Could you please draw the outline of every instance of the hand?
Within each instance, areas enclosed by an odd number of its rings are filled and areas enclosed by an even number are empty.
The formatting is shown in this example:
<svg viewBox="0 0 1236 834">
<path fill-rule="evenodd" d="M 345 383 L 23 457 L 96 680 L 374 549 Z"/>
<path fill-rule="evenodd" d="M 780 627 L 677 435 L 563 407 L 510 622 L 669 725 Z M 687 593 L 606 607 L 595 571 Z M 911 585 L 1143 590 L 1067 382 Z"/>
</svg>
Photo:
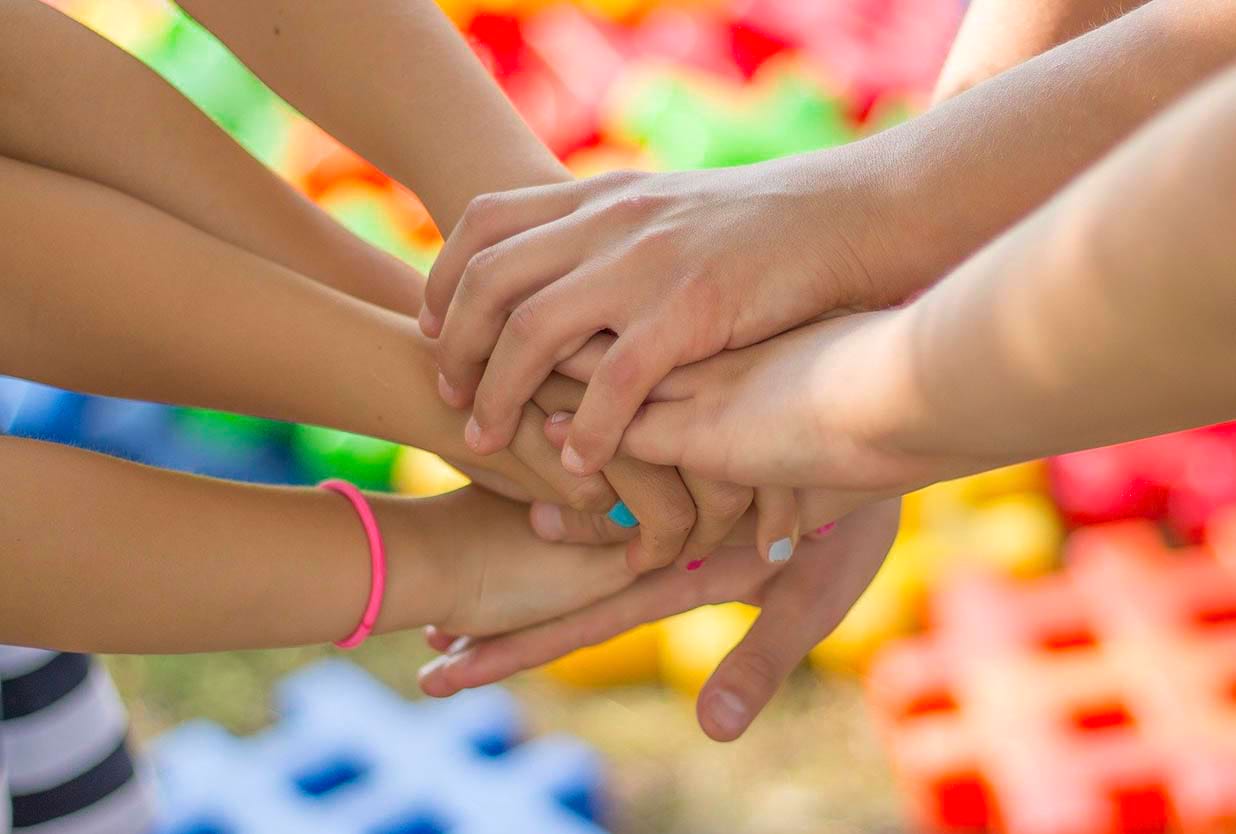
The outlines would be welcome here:
<svg viewBox="0 0 1236 834">
<path fill-rule="evenodd" d="M 681 467 L 718 480 L 815 488 L 831 495 L 831 521 L 872 500 L 902 495 L 927 483 L 987 467 L 967 461 L 927 458 L 904 448 L 898 439 L 926 410 L 920 381 L 914 377 L 914 322 L 909 308 L 837 317 L 808 325 L 751 347 L 722 354 L 676 371 L 654 388 L 649 403 L 641 409 L 622 438 L 621 453 L 652 463 Z M 554 415 L 550 419 L 565 422 L 570 416 Z"/>
<path fill-rule="evenodd" d="M 426 694 L 444 698 L 462 689 L 485 685 L 547 662 L 576 649 L 597 644 L 635 626 L 699 606 L 737 600 L 760 606 L 761 614 L 741 643 L 727 656 L 700 693 L 697 710 L 701 726 L 713 740 L 728 741 L 739 738 L 806 654 L 835 628 L 875 575 L 896 534 L 899 501 L 888 501 L 853 514 L 823 536 L 808 535 L 798 559 L 781 569 L 753 559 L 747 549 L 729 548 L 719 552 L 706 569 L 694 574 L 668 568 L 642 577 L 629 587 L 588 607 L 540 625 L 487 640 L 457 642 L 452 633 L 431 629 L 430 644 L 442 652 L 454 643 L 454 650 L 421 670 L 421 685 Z"/>
<path fill-rule="evenodd" d="M 674 367 L 757 342 L 838 308 L 882 306 L 905 295 L 909 288 L 874 280 L 874 255 L 885 248 L 871 240 L 878 228 L 863 175 L 870 167 L 846 147 L 816 155 L 730 169 L 651 175 L 626 172 L 584 181 L 481 197 L 473 202 L 431 271 L 420 319 L 425 335 L 438 337 L 443 397 L 456 408 L 474 403 L 468 442 L 476 452 L 487 455 L 508 445 L 518 425 L 520 409 L 557 363 L 569 358 L 595 334 L 608 329 L 619 335 L 589 386 L 561 459 L 568 472 L 594 473 L 613 456 L 623 430 L 652 387 Z"/>
<path fill-rule="evenodd" d="M 637 576 L 628 568 L 623 548 L 540 542 L 528 527 L 525 507 L 472 486 L 433 498 L 412 500 L 387 496 L 373 497 L 385 533 L 388 529 L 393 560 L 403 555 L 422 567 L 416 571 L 418 577 L 428 573 L 411 592 L 422 597 L 431 593 L 435 601 L 427 607 L 436 625 L 447 631 L 479 635 L 502 633 L 557 617 L 626 588 Z"/>
</svg>

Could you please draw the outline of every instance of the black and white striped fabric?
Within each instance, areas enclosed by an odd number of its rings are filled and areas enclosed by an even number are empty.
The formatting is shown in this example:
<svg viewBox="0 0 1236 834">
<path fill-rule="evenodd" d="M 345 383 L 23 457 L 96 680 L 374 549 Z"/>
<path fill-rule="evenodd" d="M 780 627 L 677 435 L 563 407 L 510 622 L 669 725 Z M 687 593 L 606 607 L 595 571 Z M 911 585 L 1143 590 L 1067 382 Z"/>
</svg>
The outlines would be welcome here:
<svg viewBox="0 0 1236 834">
<path fill-rule="evenodd" d="M 143 834 L 152 828 L 153 804 L 146 780 L 137 772 L 127 746 L 127 716 L 106 670 L 91 656 L 0 646 L 0 834 Z"/>
</svg>

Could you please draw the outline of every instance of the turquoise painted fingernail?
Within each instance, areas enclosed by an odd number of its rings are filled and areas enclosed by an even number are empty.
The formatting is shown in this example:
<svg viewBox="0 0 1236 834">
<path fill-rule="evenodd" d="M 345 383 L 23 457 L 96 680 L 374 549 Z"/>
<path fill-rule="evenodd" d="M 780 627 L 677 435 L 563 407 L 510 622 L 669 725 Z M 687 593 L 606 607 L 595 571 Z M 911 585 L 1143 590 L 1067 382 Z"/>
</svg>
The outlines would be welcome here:
<svg viewBox="0 0 1236 834">
<path fill-rule="evenodd" d="M 622 528 L 631 528 L 639 526 L 639 521 L 631 512 L 624 502 L 618 501 L 610 510 L 607 514 L 607 518 L 612 522 Z"/>
</svg>

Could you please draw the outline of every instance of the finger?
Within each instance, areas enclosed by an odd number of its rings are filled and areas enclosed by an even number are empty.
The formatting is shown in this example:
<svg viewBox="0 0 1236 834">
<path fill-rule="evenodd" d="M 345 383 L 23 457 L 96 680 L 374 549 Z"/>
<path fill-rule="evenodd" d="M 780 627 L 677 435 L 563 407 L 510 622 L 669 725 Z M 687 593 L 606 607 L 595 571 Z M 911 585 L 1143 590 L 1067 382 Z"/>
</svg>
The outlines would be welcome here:
<svg viewBox="0 0 1236 834">
<path fill-rule="evenodd" d="M 576 353 L 595 333 L 608 327 L 609 313 L 603 301 L 583 297 L 587 288 L 577 274 L 555 282 L 521 302 L 509 316 L 489 358 L 474 397 L 472 418 L 469 425 L 474 427 L 474 450 L 481 454 L 493 453 L 508 444 L 517 421 L 519 408 L 531 399 L 558 362 Z"/>
<path fill-rule="evenodd" d="M 698 569 L 709 556 L 722 545 L 752 504 L 755 491 L 748 487 L 704 479 L 685 471 L 680 471 L 680 476 L 691 494 L 696 506 L 696 519 L 695 524 L 683 548 L 682 558 L 689 570 Z"/>
<path fill-rule="evenodd" d="M 680 353 L 674 336 L 657 333 L 648 328 L 635 328 L 619 336 L 618 340 L 597 366 L 573 421 L 562 459 L 564 467 L 573 473 L 583 475 L 597 471 L 612 459 L 629 424 L 652 390 L 675 366 Z"/>
<path fill-rule="evenodd" d="M 453 406 L 462 408 L 471 401 L 489 358 L 512 311 L 531 295 L 570 272 L 582 256 L 582 244 L 574 233 L 577 224 L 572 216 L 516 234 L 474 255 L 466 266 L 442 324 L 437 353 L 444 399 Z M 581 310 L 561 310 L 563 316 L 579 315 Z"/>
<path fill-rule="evenodd" d="M 683 553 L 683 549 L 696 523 L 697 511 L 695 500 L 678 470 L 672 467 L 652 465 L 632 458 L 619 457 L 602 470 L 606 479 L 622 500 L 629 513 L 639 522 L 640 542 L 632 545 L 629 554 L 631 568 L 640 573 L 673 564 Z M 545 424 L 546 438 L 552 444 L 560 444 L 565 441 L 565 431 L 570 417 L 564 412 L 555 412 Z"/>
<path fill-rule="evenodd" d="M 638 410 L 623 435 L 618 451 L 622 455 L 655 464 L 685 468 L 702 477 L 724 479 L 714 466 L 710 469 L 696 465 L 686 466 L 688 447 L 695 433 L 707 428 L 700 412 L 699 400 L 692 398 L 674 401 L 647 403 Z M 573 422 L 574 414 L 566 418 L 552 414 L 551 419 L 557 418 L 556 428 L 562 430 L 562 423 Z"/>
<path fill-rule="evenodd" d="M 559 363 L 554 370 L 573 380 L 586 384 L 591 378 L 597 366 L 617 339 L 612 333 L 597 333 L 578 351 L 570 357 Z"/>
<path fill-rule="evenodd" d="M 558 449 L 547 439 L 544 430 L 546 414 L 532 402 L 523 407 L 510 449 L 511 454 L 543 480 L 560 500 L 556 502 L 582 512 L 605 513 L 620 499 L 604 476 L 599 474 L 581 478 L 565 471 L 561 466 Z"/>
<path fill-rule="evenodd" d="M 653 465 L 627 458 L 618 458 L 601 470 L 639 525 L 639 540 L 631 545 L 628 555 L 631 570 L 641 573 L 671 565 L 679 558 L 696 521 L 696 507 L 691 494 L 676 469 Z"/>
<path fill-rule="evenodd" d="M 754 502 L 758 513 L 756 536 L 758 550 L 768 563 L 782 565 L 790 560 L 798 544 L 800 535 L 797 499 L 793 489 L 785 487 L 762 487 L 755 490 Z"/>
<path fill-rule="evenodd" d="M 424 631 L 427 645 L 436 651 L 441 652 L 446 652 L 449 648 L 459 637 L 449 633 L 431 625 L 425 627 Z"/>
<path fill-rule="evenodd" d="M 533 529 L 542 539 L 553 542 L 564 542 L 580 544 L 610 544 L 629 541 L 639 536 L 639 530 L 634 527 L 620 525 L 612 521 L 609 514 L 586 513 L 551 504 L 536 502 L 530 508 L 530 519 Z"/>
<path fill-rule="evenodd" d="M 884 500 L 883 496 L 869 492 L 855 492 L 818 488 L 796 490 L 801 530 L 806 535 L 828 532 L 841 519 L 861 507 Z"/>
<path fill-rule="evenodd" d="M 502 240 L 526 230 L 559 219 L 575 210 L 583 196 L 574 183 L 564 183 L 497 194 L 481 195 L 472 200 L 449 237 L 430 271 L 419 321 L 422 332 L 435 339 L 440 333 L 459 282 L 468 263 L 474 255 Z"/>
<path fill-rule="evenodd" d="M 817 622 L 803 616 L 803 611 L 794 606 L 765 607 L 745 637 L 720 664 L 702 690 L 697 701 L 697 716 L 702 729 L 713 740 L 723 742 L 733 741 L 742 735 L 808 653 L 823 636 Z"/>
<path fill-rule="evenodd" d="M 750 548 L 726 548 L 713 558 L 718 570 L 692 574 L 672 569 L 645 574 L 629 587 L 608 598 L 554 620 L 511 633 L 481 641 L 457 655 L 437 660 L 420 670 L 421 690 L 432 697 L 446 697 L 463 689 L 486 685 L 551 661 L 577 649 L 598 644 L 641 624 L 654 621 L 701 605 L 737 598 L 769 576 L 767 565 L 751 557 Z"/>
</svg>

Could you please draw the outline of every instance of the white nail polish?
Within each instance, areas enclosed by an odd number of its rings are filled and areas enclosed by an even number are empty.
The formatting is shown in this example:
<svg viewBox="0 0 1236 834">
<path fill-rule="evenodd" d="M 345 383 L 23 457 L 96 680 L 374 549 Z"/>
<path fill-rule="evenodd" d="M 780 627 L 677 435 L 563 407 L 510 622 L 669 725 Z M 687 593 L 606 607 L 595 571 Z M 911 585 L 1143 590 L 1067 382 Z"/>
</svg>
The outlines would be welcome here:
<svg viewBox="0 0 1236 834">
<path fill-rule="evenodd" d="M 769 561 L 775 563 L 782 563 L 788 561 L 793 554 L 794 546 L 791 538 L 787 537 L 776 541 L 769 548 L 768 555 Z"/>
</svg>

